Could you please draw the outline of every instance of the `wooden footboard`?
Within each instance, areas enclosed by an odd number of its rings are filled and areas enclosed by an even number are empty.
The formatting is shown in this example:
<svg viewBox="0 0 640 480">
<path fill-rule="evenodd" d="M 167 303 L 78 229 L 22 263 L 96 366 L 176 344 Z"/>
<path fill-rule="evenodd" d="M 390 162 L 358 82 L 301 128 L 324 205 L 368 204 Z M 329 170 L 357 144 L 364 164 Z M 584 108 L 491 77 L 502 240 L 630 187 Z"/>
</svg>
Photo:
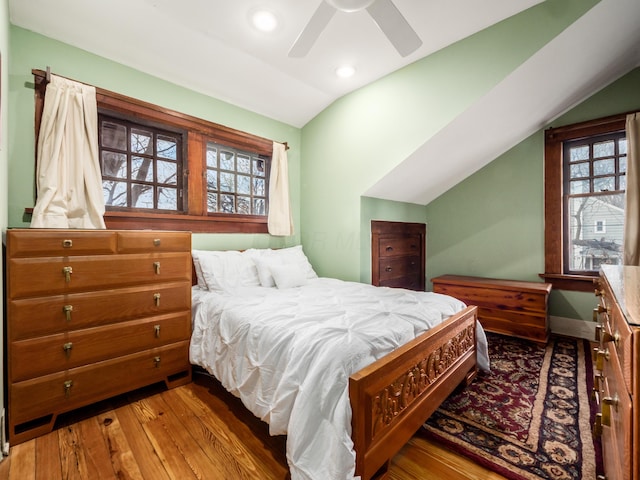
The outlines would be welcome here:
<svg viewBox="0 0 640 480">
<path fill-rule="evenodd" d="M 472 306 L 451 317 L 437 327 L 426 332 L 411 342 L 350 376 L 349 393 L 352 410 L 352 436 L 356 453 L 356 474 L 364 480 L 384 477 L 390 460 L 413 435 L 426 420 L 463 380 L 469 380 L 476 372 L 476 335 L 477 307 Z"/>
</svg>

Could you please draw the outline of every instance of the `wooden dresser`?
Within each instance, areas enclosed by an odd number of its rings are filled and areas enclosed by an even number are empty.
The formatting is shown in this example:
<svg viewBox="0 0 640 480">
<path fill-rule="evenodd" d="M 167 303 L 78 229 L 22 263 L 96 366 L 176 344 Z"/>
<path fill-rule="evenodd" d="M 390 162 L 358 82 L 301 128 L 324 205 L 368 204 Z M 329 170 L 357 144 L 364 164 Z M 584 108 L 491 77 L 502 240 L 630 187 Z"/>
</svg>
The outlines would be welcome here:
<svg viewBox="0 0 640 480">
<path fill-rule="evenodd" d="M 10 443 L 16 444 L 51 431 L 58 415 L 79 407 L 156 382 L 164 381 L 169 388 L 187 383 L 192 379 L 188 351 L 191 326 L 190 310 L 191 302 L 191 235 L 187 232 L 31 229 L 8 229 L 6 237 L 6 287 L 7 295 L 6 342 L 8 385 L 8 422 Z"/>
<path fill-rule="evenodd" d="M 390 222 L 386 221 L 371 221 L 372 284 L 378 286 L 396 287 L 424 291 L 425 287 L 426 249 L 426 224 L 420 223 Z"/>
<path fill-rule="evenodd" d="M 596 340 L 599 345 L 595 348 L 594 391 L 593 399 L 597 402 L 599 411 L 594 427 L 594 433 L 601 436 L 606 480 L 640 480 L 640 461 L 639 457 L 640 439 L 640 267 L 601 266 L 600 276 L 596 290 L 599 302 L 594 311 L 594 319 L 598 322 L 596 326 Z"/>
<path fill-rule="evenodd" d="M 448 295 L 460 299 L 468 305 L 478 305 L 478 318 L 485 330 L 518 337 L 544 343 L 548 342 L 549 332 L 548 298 L 553 285 L 547 283 L 494 279 L 478 277 L 453 275 L 444 275 L 432 279 L 434 292 Z"/>
</svg>

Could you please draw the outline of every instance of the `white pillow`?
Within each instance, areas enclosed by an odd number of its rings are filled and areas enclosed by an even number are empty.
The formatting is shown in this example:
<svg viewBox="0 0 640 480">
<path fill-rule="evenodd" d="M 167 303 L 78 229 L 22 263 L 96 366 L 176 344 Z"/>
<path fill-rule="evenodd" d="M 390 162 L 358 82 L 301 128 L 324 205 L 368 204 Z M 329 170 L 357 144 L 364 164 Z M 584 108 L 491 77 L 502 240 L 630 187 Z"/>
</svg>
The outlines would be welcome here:
<svg viewBox="0 0 640 480">
<path fill-rule="evenodd" d="M 255 263 L 249 255 L 245 255 L 239 251 L 198 251 L 197 255 L 199 266 L 202 272 L 202 276 L 208 290 L 232 291 L 240 287 L 255 286 L 260 286 L 260 281 Z"/>
<path fill-rule="evenodd" d="M 283 289 L 301 286 L 308 283 L 308 278 L 306 278 L 304 271 L 300 269 L 298 265 L 284 265 L 270 264 L 270 270 L 271 274 L 278 289 Z"/>
<path fill-rule="evenodd" d="M 317 278 L 317 275 L 303 251 L 301 245 L 297 246 L 273 250 L 254 250 L 251 254 L 256 265 L 261 285 L 265 287 L 272 287 L 276 285 L 274 278 L 271 271 L 271 267 L 275 265 L 282 265 L 298 269 L 302 278 L 309 279 Z"/>
</svg>

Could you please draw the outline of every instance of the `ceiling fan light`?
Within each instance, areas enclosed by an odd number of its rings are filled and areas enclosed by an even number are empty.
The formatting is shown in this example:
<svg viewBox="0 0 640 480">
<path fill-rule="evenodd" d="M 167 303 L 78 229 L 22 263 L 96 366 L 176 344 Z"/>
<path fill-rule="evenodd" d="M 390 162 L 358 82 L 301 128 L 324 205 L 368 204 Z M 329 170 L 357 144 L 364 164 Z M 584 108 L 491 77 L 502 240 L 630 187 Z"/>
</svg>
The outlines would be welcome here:
<svg viewBox="0 0 640 480">
<path fill-rule="evenodd" d="M 340 11 L 349 13 L 359 11 L 364 9 L 370 6 L 376 0 L 325 0 L 328 4 Z"/>
</svg>

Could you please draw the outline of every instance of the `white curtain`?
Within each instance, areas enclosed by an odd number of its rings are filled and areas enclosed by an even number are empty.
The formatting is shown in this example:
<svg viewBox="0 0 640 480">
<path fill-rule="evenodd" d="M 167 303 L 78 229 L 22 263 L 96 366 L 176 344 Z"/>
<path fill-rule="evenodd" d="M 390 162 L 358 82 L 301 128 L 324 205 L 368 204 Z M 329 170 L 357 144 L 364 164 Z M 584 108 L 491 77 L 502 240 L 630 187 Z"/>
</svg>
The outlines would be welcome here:
<svg viewBox="0 0 640 480">
<path fill-rule="evenodd" d="M 85 85 L 53 75 L 47 86 L 37 149 L 37 168 L 36 177 L 37 199 L 32 215 L 31 228 L 75 228 L 106 229 L 103 217 L 105 211 L 98 151 L 97 135 L 98 129 L 95 87 Z"/>
<path fill-rule="evenodd" d="M 627 152 L 627 179 L 625 212 L 624 243 L 624 265 L 640 265 L 640 112 L 627 115 L 626 122 Z"/>
<path fill-rule="evenodd" d="M 293 224 L 290 203 L 288 171 L 288 159 L 285 145 L 275 142 L 274 141 L 269 182 L 269 201 L 268 224 L 268 231 L 271 235 L 284 236 L 289 236 L 293 234 Z"/>
</svg>

